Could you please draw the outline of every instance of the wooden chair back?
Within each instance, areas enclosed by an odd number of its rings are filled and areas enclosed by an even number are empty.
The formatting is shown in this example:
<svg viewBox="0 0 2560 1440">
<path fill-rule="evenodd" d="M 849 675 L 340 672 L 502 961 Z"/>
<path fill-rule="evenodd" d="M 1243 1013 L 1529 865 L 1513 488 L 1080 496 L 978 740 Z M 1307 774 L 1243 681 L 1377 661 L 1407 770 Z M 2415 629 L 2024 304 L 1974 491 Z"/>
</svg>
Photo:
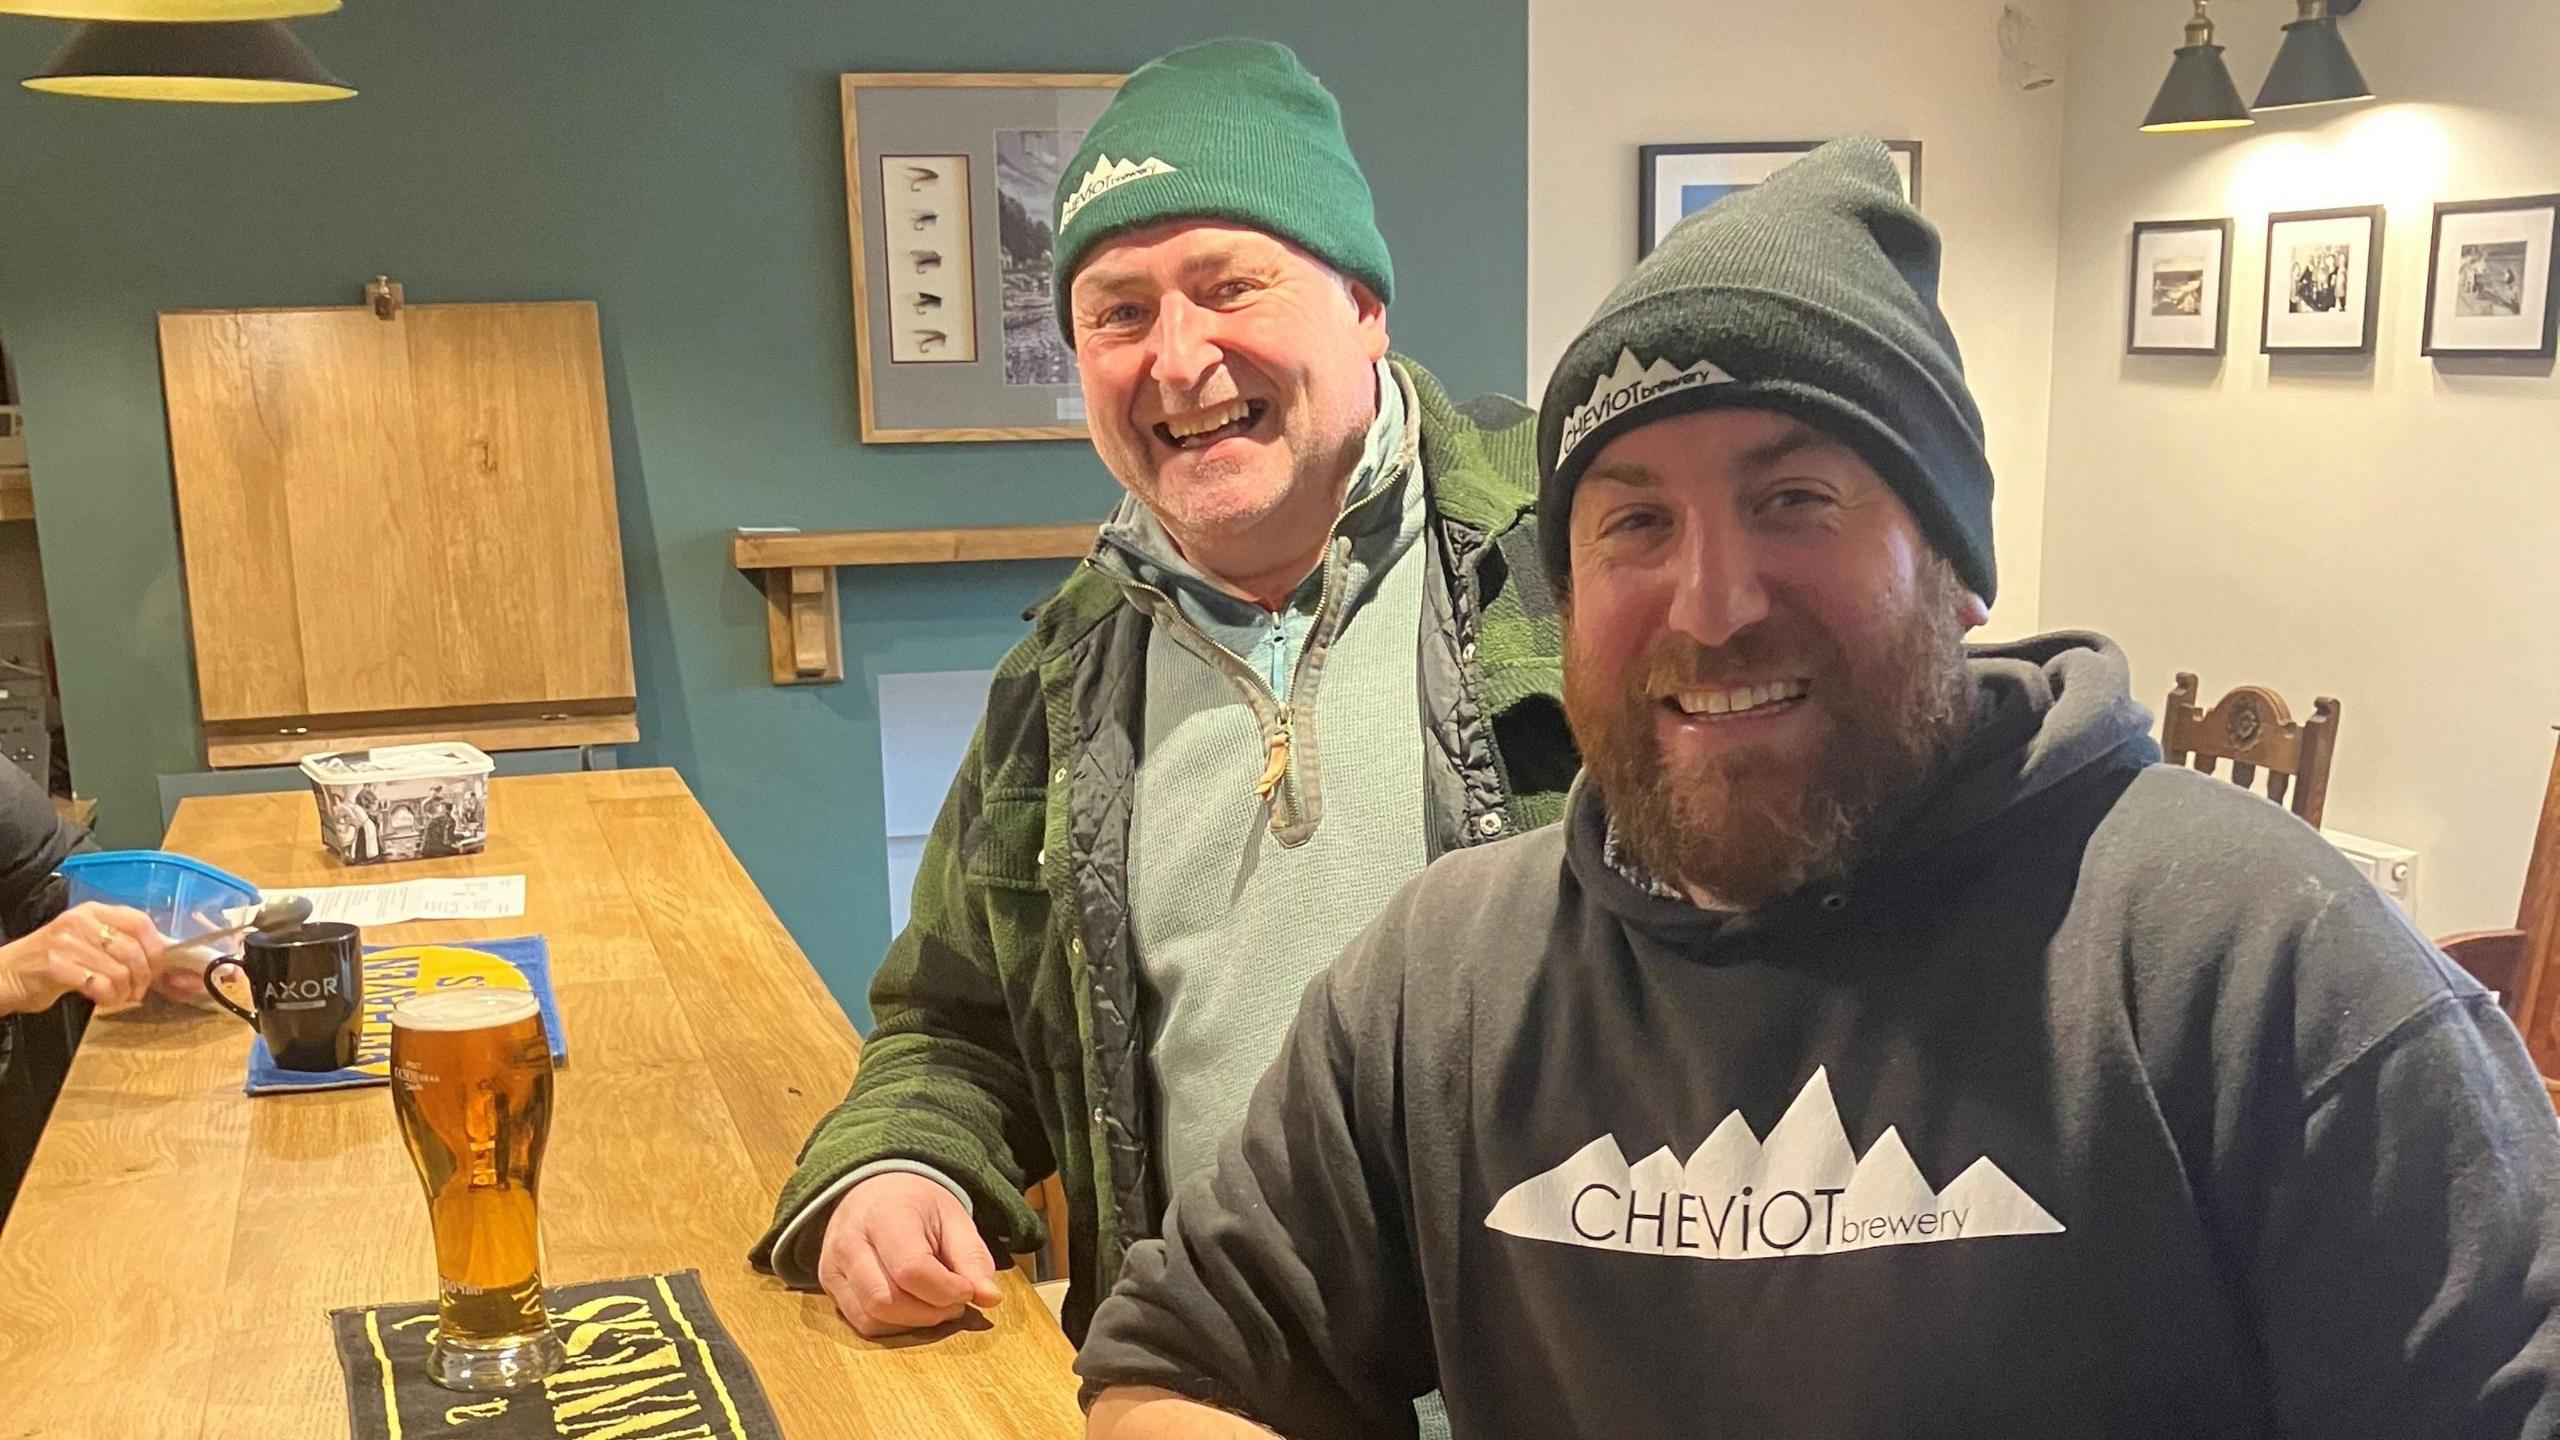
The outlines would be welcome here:
<svg viewBox="0 0 2560 1440">
<path fill-rule="evenodd" d="M 2514 1020 L 2554 1102 L 2560 1104 L 2560 1042 L 2560 754 L 2555 754 L 2532 849 L 2515 929 L 2466 932 L 2439 939 L 2438 946 L 2484 986 L 2499 993 L 2502 1006 Z"/>
<path fill-rule="evenodd" d="M 2522 930 L 2505 929 L 2464 932 L 2437 940 L 2438 947 L 2472 977 L 2498 997 L 2502 1009 L 2522 1028 L 2527 1018 L 2525 990 L 2530 980 L 2530 936 Z"/>
<path fill-rule="evenodd" d="M 2265 794 L 2315 828 L 2321 824 L 2341 703 L 2333 697 L 2316 697 L 2310 719 L 2296 724 L 2282 698 L 2264 687 L 2242 686 L 2229 691 L 2208 711 L 2198 707 L 2198 681 L 2194 673 L 2178 672 L 2163 716 L 2162 747 L 2166 761 L 2213 775 L 2219 762 L 2229 762 L 2229 779 L 2245 788 L 2255 785 L 2263 771 Z"/>
<path fill-rule="evenodd" d="M 1066 1279 L 1068 1275 L 1070 1214 L 1060 1177 L 1054 1173 L 1025 1193 L 1025 1199 L 1044 1219 L 1048 1232 L 1048 1243 L 1034 1254 L 1031 1270 L 1034 1282 Z"/>
<path fill-rule="evenodd" d="M 2545 1075 L 2560 1075 L 2560 752 L 2556 752 L 2540 814 L 2519 909 L 2517 929 L 2525 938 L 2517 1017 L 2529 1048 Z"/>
</svg>

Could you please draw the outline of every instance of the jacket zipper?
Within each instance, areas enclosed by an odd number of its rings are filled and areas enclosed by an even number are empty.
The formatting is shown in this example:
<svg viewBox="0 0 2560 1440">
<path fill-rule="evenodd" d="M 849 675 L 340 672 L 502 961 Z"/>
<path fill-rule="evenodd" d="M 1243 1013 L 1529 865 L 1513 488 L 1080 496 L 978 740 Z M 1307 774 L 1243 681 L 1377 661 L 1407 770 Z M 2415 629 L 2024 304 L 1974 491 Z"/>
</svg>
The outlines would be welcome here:
<svg viewBox="0 0 2560 1440">
<path fill-rule="evenodd" d="M 1141 581 L 1129 580 L 1122 583 L 1146 592 L 1159 602 L 1158 622 L 1173 624 L 1202 644 L 1216 650 L 1233 661 L 1230 680 L 1249 687 L 1270 705 L 1275 722 L 1267 740 L 1266 768 L 1255 784 L 1256 796 L 1275 807 L 1275 820 L 1283 816 L 1287 825 L 1294 826 L 1300 818 L 1295 779 L 1295 761 L 1291 705 L 1278 699 L 1275 692 L 1248 663 L 1194 625 L 1162 590 Z M 1329 542 L 1324 582 L 1310 627 L 1311 638 L 1320 626 L 1330 602 L 1332 583 Z"/>
<path fill-rule="evenodd" d="M 1267 739 L 1266 767 L 1255 786 L 1257 797 L 1274 806 L 1275 821 L 1285 818 L 1285 825 L 1275 825 L 1275 829 L 1293 827 L 1302 819 L 1298 787 L 1292 704 L 1283 701 L 1248 663 L 1198 628 L 1162 590 L 1138 579 L 1113 577 L 1117 583 L 1148 593 L 1159 603 L 1159 621 L 1173 623 L 1203 644 L 1215 649 L 1233 661 L 1232 678 L 1249 685 L 1272 706 L 1275 726 Z M 1390 487 L 1382 483 L 1341 513 L 1323 559 L 1318 604 L 1310 619 L 1309 644 L 1297 656 L 1297 669 L 1302 670 L 1332 606 L 1337 572 L 1348 564 L 1337 566 L 1332 548 L 1338 542 L 1348 545 L 1348 537 L 1338 534 L 1341 521 L 1375 500 Z M 1297 675 L 1293 672 L 1293 695 Z"/>
</svg>

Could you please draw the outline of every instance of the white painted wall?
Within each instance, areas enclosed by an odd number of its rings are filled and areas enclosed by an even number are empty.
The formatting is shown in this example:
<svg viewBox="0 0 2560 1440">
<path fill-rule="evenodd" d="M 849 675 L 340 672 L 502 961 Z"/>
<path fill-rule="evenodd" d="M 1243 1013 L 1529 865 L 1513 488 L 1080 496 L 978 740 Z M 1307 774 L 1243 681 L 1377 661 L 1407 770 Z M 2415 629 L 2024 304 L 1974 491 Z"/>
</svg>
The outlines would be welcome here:
<svg viewBox="0 0 2560 1440">
<path fill-rule="evenodd" d="M 1943 297 L 1986 422 L 1997 485 L 1994 524 L 2002 591 L 1987 638 L 2038 629 L 2064 95 L 2074 79 L 2029 93 L 2003 82 L 1996 35 L 2004 0 L 1529 0 L 1529 369 L 1533 387 L 1543 387 L 1552 364 L 1635 257 L 1638 145 L 1718 140 L 1805 140 L 1858 132 L 1923 141 L 1922 207 L 1948 240 Z M 2055 0 L 2015 0 L 2042 25 L 2057 63 L 2063 56 L 2067 11 Z"/>
<path fill-rule="evenodd" d="M 2185 7 L 2167 0 L 2113 0 L 2078 7 L 2070 47 L 2041 601 L 2043 623 L 2103 629 L 2129 648 L 2139 691 L 2156 705 L 2177 669 L 2196 670 L 2210 695 L 2236 683 L 2267 683 L 2297 702 L 2332 693 L 2345 704 L 2328 823 L 2424 852 L 2417 918 L 2430 933 L 2511 924 L 2560 704 L 2560 387 L 2548 362 L 2433 362 L 2417 354 L 2433 201 L 2560 191 L 2560 7 L 2541 0 L 2372 0 L 2341 27 L 2373 86 L 2392 103 L 2292 112 L 2235 135 L 2144 136 L 2136 129 L 2176 45 Z M 2378 352 L 2368 360 L 2257 354 L 2268 210 L 2388 203 Z M 2237 218 L 2230 352 L 2220 361 L 2123 355 L 2129 228 L 2136 220 L 2226 215 Z M 2214 8 L 2243 95 L 2254 93 L 2291 8 L 2274 0 L 2227 0 Z"/>
<path fill-rule="evenodd" d="M 881 674 L 877 684 L 890 914 L 880 942 L 885 945 L 907 927 L 912 893 L 930 832 L 966 754 L 969 742 L 986 708 L 993 671 L 936 671 Z"/>
</svg>

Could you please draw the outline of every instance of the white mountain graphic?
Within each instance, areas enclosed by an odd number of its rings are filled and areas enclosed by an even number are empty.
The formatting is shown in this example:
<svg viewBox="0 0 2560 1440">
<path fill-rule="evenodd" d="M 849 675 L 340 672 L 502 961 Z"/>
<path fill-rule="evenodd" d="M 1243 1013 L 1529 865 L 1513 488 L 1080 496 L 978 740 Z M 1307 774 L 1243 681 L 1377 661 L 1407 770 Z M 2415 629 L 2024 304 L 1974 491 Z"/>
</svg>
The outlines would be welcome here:
<svg viewBox="0 0 2560 1440">
<path fill-rule="evenodd" d="M 1596 381 L 1587 401 L 1570 414 L 1559 444 L 1559 461 L 1604 421 L 1668 395 L 1702 385 L 1734 383 L 1735 377 L 1704 358 L 1682 369 L 1658 358 L 1650 363 L 1638 361 L 1631 350 L 1623 348 L 1614 368 Z"/>
<path fill-rule="evenodd" d="M 1096 162 L 1063 204 L 1058 224 L 1060 229 L 1071 223 L 1083 207 L 1099 196 L 1130 182 L 1148 177 L 1178 173 L 1177 169 L 1153 155 L 1143 161 L 1125 159 L 1113 162 L 1107 155 L 1098 155 Z"/>
<path fill-rule="evenodd" d="M 1931 1189 L 1895 1128 L 1887 1128 L 1863 1158 L 1853 1153 L 1824 1070 L 1817 1069 L 1764 1141 L 1735 1110 L 1682 1162 L 1667 1145 L 1630 1166 L 1613 1135 L 1599 1136 L 1562 1163 L 1511 1188 L 1486 1217 L 1487 1228 L 1520 1237 L 1596 1248 L 1714 1260 L 1775 1258 L 1964 1239 L 2062 1233 L 2065 1228 L 1986 1156 L 1977 1160 L 1942 1191 Z"/>
</svg>

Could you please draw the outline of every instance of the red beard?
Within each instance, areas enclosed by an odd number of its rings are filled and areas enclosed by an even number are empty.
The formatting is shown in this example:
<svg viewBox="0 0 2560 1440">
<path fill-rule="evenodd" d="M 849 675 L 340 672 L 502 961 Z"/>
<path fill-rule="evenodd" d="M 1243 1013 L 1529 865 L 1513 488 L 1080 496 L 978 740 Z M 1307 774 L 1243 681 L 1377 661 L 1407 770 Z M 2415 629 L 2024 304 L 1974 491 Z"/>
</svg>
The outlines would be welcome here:
<svg viewBox="0 0 2560 1440">
<path fill-rule="evenodd" d="M 1910 607 L 1890 617 L 1870 660 L 1856 663 L 1830 634 L 1782 610 L 1720 647 L 1704 647 L 1666 630 L 1631 668 L 1624 688 L 1599 689 L 1568 622 L 1565 667 L 1566 713 L 1590 778 L 1607 806 L 1623 854 L 1651 876 L 1716 906 L 1750 910 L 1820 879 L 1842 877 L 1860 861 L 1963 735 L 1970 722 L 1972 690 L 1958 609 L 1963 592 L 1950 567 L 1932 558 Z M 1811 705 L 1826 734 L 1811 762 L 1765 750 L 1737 752 L 1682 764 L 1665 760 L 1656 730 L 1663 694 L 1674 688 L 1707 688 L 1776 675 L 1808 675 Z"/>
</svg>

